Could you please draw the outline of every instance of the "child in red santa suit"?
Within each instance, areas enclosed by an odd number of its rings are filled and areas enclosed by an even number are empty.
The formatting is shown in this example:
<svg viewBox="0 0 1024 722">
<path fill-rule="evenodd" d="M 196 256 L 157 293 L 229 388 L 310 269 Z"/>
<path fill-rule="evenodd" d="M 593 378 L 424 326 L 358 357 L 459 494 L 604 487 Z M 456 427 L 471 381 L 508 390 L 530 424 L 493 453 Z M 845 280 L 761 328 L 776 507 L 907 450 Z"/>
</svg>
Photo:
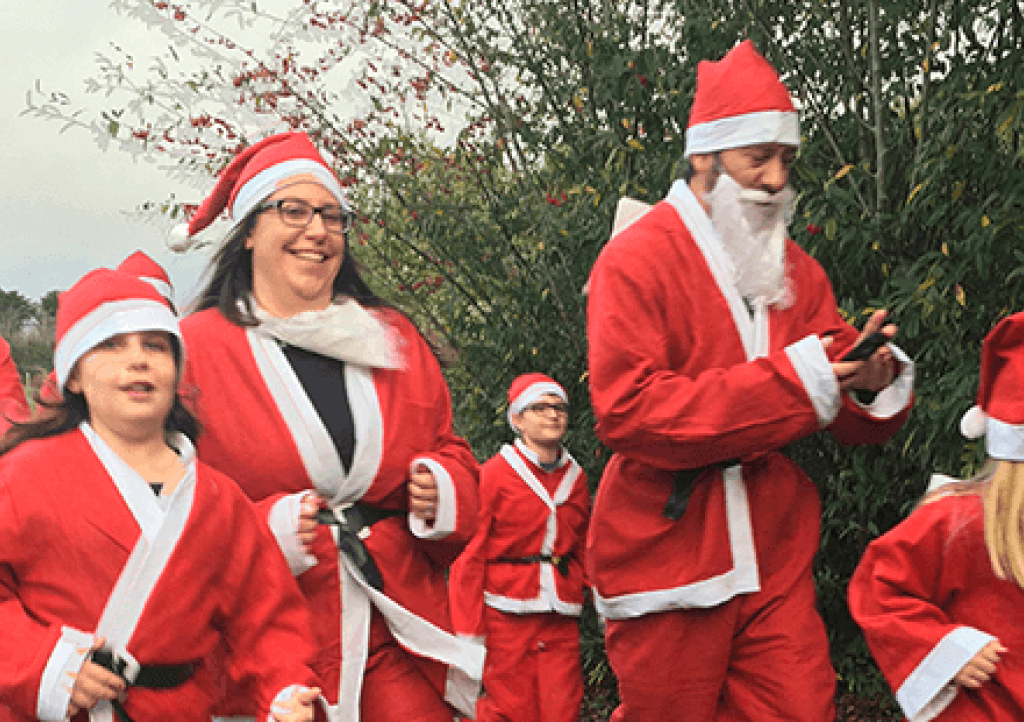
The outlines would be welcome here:
<svg viewBox="0 0 1024 722">
<path fill-rule="evenodd" d="M 517 436 L 514 445 L 507 445 L 481 467 L 480 494 L 481 510 L 476 535 L 452 568 L 450 584 L 454 625 L 459 633 L 487 640 L 483 682 L 486 695 L 477 703 L 477 722 L 514 719 L 520 722 L 576 722 L 583 693 L 577 618 L 581 612 L 584 590 L 582 555 L 590 504 L 588 486 L 582 469 L 561 445 L 568 427 L 568 397 L 562 386 L 544 374 L 532 373 L 517 377 L 508 390 L 508 419 Z"/>
<path fill-rule="evenodd" d="M 55 369 L 62 401 L 34 420 L 13 426 L 0 447 L 0 697 L 0 720 L 126 721 L 209 717 L 216 691 L 204 661 L 217 644 L 226 642 L 264 719 L 284 721 L 312 720 L 318 691 L 309 663 L 308 617 L 301 597 L 269 534 L 233 482 L 196 460 L 193 444 L 199 425 L 177 397 L 185 357 L 176 318 L 165 299 L 150 285 L 128 273 L 103 269 L 90 273 L 59 297 Z"/>
<path fill-rule="evenodd" d="M 1024 366 L 1024 314 L 1017 313 L 999 322 L 983 342 L 981 374 L 977 405 L 967 412 L 960 427 L 970 439 L 985 435 L 989 462 L 980 474 L 971 481 L 946 483 L 932 490 L 908 518 L 869 545 L 848 587 L 851 615 L 862 628 L 874 656 L 908 720 L 1024 720 L 1024 530 Z"/>
</svg>

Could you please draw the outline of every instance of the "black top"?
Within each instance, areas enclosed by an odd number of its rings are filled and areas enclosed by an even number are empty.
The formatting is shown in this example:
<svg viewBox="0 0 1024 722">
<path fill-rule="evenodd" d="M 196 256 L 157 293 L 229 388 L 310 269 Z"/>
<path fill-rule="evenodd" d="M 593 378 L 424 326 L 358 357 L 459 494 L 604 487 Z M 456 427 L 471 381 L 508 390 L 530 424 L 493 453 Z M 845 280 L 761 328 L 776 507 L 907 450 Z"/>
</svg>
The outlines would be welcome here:
<svg viewBox="0 0 1024 722">
<path fill-rule="evenodd" d="M 350 470 L 354 453 L 355 436 L 353 419 L 349 403 L 344 372 L 344 363 L 298 347 L 282 344 L 282 348 L 287 359 L 328 432 L 340 457 L 346 473 Z"/>
</svg>

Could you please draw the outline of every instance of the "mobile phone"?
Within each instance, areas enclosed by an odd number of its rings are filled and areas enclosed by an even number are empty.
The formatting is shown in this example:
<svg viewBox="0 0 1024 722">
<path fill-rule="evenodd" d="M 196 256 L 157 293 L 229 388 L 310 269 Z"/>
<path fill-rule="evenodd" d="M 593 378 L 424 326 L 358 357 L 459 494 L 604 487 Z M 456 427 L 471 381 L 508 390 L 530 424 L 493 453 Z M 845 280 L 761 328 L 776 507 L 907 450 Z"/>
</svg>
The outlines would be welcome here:
<svg viewBox="0 0 1024 722">
<path fill-rule="evenodd" d="M 869 335 L 862 340 L 842 357 L 841 361 L 857 361 L 865 359 L 869 357 L 881 346 L 890 341 L 890 338 L 881 332 L 876 332 Z"/>
</svg>

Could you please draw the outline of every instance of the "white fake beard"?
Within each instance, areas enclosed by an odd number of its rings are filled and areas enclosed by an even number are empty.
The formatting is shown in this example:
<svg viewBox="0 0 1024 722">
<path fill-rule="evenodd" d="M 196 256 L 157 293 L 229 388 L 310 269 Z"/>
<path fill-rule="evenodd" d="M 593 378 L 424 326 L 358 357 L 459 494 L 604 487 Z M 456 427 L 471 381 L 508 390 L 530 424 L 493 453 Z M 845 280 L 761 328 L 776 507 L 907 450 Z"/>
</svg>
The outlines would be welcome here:
<svg viewBox="0 0 1024 722">
<path fill-rule="evenodd" d="M 763 298 L 768 305 L 786 308 L 792 304 L 792 288 L 786 273 L 785 243 L 788 235 L 787 228 L 791 217 L 795 195 L 789 186 L 777 193 L 742 188 L 729 174 L 721 173 L 714 188 L 705 197 L 710 207 L 711 220 L 734 267 L 736 288 L 745 299 Z"/>
</svg>

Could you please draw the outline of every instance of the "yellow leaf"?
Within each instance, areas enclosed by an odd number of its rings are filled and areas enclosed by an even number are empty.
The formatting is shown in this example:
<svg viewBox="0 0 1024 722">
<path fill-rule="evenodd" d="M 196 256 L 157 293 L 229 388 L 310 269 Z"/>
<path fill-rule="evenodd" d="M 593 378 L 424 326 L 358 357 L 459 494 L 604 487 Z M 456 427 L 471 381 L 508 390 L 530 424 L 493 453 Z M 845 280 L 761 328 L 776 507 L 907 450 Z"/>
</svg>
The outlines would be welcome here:
<svg viewBox="0 0 1024 722">
<path fill-rule="evenodd" d="M 922 65 L 925 72 L 929 72 L 930 68 L 930 62 L 928 58 L 927 58 L 923 61 Z"/>
<path fill-rule="evenodd" d="M 918 291 L 924 291 L 936 284 L 936 279 L 933 277 L 928 277 L 919 287 Z"/>
<path fill-rule="evenodd" d="M 542 292 L 542 300 L 546 299 L 547 296 L 549 292 L 549 289 L 545 288 Z"/>
<path fill-rule="evenodd" d="M 1002 89 L 1002 83 L 1000 82 L 989 86 L 987 90 L 988 93 L 997 92 Z"/>
<path fill-rule="evenodd" d="M 715 30 L 720 23 L 720 21 L 718 20 L 714 20 L 711 25 L 711 29 Z"/>
<path fill-rule="evenodd" d="M 539 242 L 538 245 L 538 250 L 541 250 L 541 252 L 544 248 L 544 244 L 543 242 Z"/>
<path fill-rule="evenodd" d="M 538 351 L 538 350 L 535 346 L 532 350 L 532 355 L 537 355 Z"/>
<path fill-rule="evenodd" d="M 585 371 L 580 377 L 579 379 L 579 383 L 582 383 L 588 376 L 589 372 Z"/>
<path fill-rule="evenodd" d="M 637 150 L 643 150 L 643 145 L 638 139 L 632 138 L 627 141 L 627 143 L 630 147 Z"/>
<path fill-rule="evenodd" d="M 949 256 L 949 253 L 948 244 L 944 242 L 941 247 L 941 251 L 944 255 Z"/>
<path fill-rule="evenodd" d="M 907 202 L 909 204 L 920 190 L 924 183 L 919 183 L 911 192 L 908 197 Z"/>
<path fill-rule="evenodd" d="M 991 221 L 987 216 L 988 215 L 983 215 L 981 220 L 981 224 L 983 228 L 989 226 Z"/>
<path fill-rule="evenodd" d="M 562 229 L 560 233 L 564 236 L 568 236 L 568 232 L 566 229 Z"/>
<path fill-rule="evenodd" d="M 958 303 L 962 306 L 966 306 L 966 298 L 964 290 L 960 285 L 957 285 L 955 289 L 956 299 Z"/>
<path fill-rule="evenodd" d="M 854 164 L 846 164 L 835 174 L 834 178 L 838 180 L 842 178 L 854 168 Z"/>
<path fill-rule="evenodd" d="M 965 183 L 962 181 L 958 181 L 954 186 L 951 196 L 954 201 L 958 200 L 961 197 L 965 187 Z"/>
<path fill-rule="evenodd" d="M 880 247 L 880 245 L 878 241 L 874 241 L 872 245 L 872 249 L 876 251 L 878 251 Z"/>
<path fill-rule="evenodd" d="M 621 121 L 622 126 L 626 129 L 628 130 L 630 127 L 630 123 L 628 119 L 624 118 Z"/>
</svg>

